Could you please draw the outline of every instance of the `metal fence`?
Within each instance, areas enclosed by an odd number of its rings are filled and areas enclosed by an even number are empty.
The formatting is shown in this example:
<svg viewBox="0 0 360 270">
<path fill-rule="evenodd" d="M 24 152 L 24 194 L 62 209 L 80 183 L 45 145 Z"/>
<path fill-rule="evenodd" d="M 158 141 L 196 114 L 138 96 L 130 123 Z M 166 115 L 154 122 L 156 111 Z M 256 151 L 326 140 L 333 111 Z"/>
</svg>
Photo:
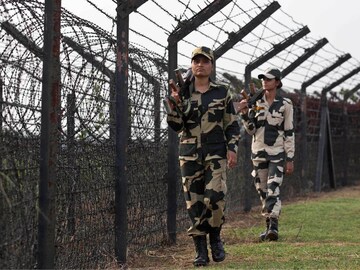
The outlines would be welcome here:
<svg viewBox="0 0 360 270">
<path fill-rule="evenodd" d="M 115 34 L 116 21 L 113 17 L 113 29 L 108 31 L 65 10 L 61 10 L 61 32 L 59 58 L 60 80 L 59 97 L 50 95 L 43 87 L 47 75 L 52 74 L 43 69 L 47 51 L 44 24 L 47 9 L 42 1 L 20 1 L 2 0 L 0 7 L 2 17 L 0 32 L 0 224 L 0 268 L 31 268 L 52 265 L 56 268 L 104 268 L 118 261 L 124 264 L 123 249 L 129 254 L 151 247 L 173 243 L 177 232 L 182 231 L 189 225 L 180 184 L 177 162 L 173 155 L 177 150 L 176 137 L 169 135 L 161 100 L 168 91 L 167 80 L 173 76 L 172 71 L 178 64 L 177 55 L 184 57 L 186 46 L 181 47 L 188 24 L 183 29 L 180 23 L 169 35 L 169 44 L 164 46 L 168 55 L 133 42 L 128 43 L 127 105 L 119 112 L 119 94 L 116 81 L 119 37 Z M 253 49 L 256 42 L 263 39 L 254 28 L 262 24 L 267 31 L 275 32 L 268 24 L 271 19 L 283 25 L 285 20 L 274 19 L 273 14 L 280 6 L 275 2 L 259 5 L 252 1 L 248 1 L 252 6 L 244 10 L 234 1 L 203 2 L 200 6 L 184 6 L 182 14 L 191 14 L 192 32 L 204 34 L 199 26 L 221 28 L 208 18 L 214 15 L 215 5 L 233 5 L 231 10 L 221 15 L 230 21 L 240 14 L 245 15 L 244 24 L 231 22 L 243 30 L 229 36 L 215 51 L 217 58 L 217 79 L 230 83 L 234 93 L 249 79 L 248 75 L 266 62 L 279 63 L 289 81 L 306 82 L 302 91 L 283 91 L 295 104 L 296 146 L 296 172 L 284 181 L 282 194 L 284 199 L 317 191 L 355 184 L 359 179 L 357 168 L 359 157 L 360 106 L 356 99 L 359 80 L 356 76 L 357 60 L 344 67 L 332 66 L 343 52 L 324 48 L 322 53 L 318 41 L 303 37 L 302 27 L 295 23 L 280 34 L 272 33 L 277 39 L 286 38 L 285 42 L 268 41 L 245 61 L 236 63 L 242 65 L 245 82 L 233 83 L 229 74 L 238 75 L 237 67 L 221 63 L 225 51 L 231 50 L 245 52 L 234 45 L 240 43 Z M 227 203 L 227 211 L 249 210 L 259 202 L 250 178 L 249 139 L 242 130 L 238 167 L 229 172 Z M 126 184 L 119 188 L 118 161 L 118 149 L 120 142 L 125 148 L 124 168 Z M 54 175 L 54 186 L 42 188 L 48 167 L 42 167 L 44 160 L 51 162 L 55 156 Z M 44 125 L 45 109 L 58 102 L 56 121 L 49 116 L 49 126 Z M 49 139 L 42 134 L 55 123 L 56 136 Z M 159 5 L 161 11 L 178 20 L 178 13 Z M 341 97 L 330 91 L 339 85 L 348 91 Z M 118 134 L 126 129 L 126 141 L 118 142 Z M 129 1 L 120 1 L 118 11 L 130 11 L 124 7 Z M 128 115 L 126 123 L 119 123 L 119 113 Z M 221 35 L 211 34 L 217 45 L 221 40 Z M 126 221 L 125 227 L 118 228 L 119 221 Z M 243 41 L 250 34 L 255 41 Z M 305 89 L 314 86 L 310 95 Z M 296 54 L 301 48 L 305 54 Z M 329 72 L 337 67 L 335 75 Z M 320 89 L 321 93 L 318 97 L 315 91 Z M 137 1 L 138 6 L 147 1 Z M 44 206 L 43 197 L 49 204 Z M 47 149 L 44 142 L 51 143 Z M 300 37 L 302 44 L 296 45 Z M 150 20 L 151 15 L 143 13 Z"/>
</svg>

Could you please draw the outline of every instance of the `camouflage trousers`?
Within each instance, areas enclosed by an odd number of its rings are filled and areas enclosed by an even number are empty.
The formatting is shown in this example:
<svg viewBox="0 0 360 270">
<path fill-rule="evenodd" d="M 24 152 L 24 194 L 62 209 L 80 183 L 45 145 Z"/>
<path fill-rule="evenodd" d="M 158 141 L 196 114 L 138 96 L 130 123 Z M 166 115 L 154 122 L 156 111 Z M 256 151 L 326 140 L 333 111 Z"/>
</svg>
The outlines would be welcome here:
<svg viewBox="0 0 360 270">
<path fill-rule="evenodd" d="M 253 172 L 254 180 L 255 187 L 260 197 L 262 205 L 262 215 L 266 217 L 279 218 L 281 210 L 280 189 L 283 180 L 284 160 L 277 160 L 263 161 L 253 160 L 253 164 L 254 168 Z"/>
<path fill-rule="evenodd" d="M 194 161 L 180 160 L 180 166 L 182 178 L 183 191 L 185 198 L 187 211 L 192 223 L 191 227 L 187 230 L 190 236 L 202 235 L 212 232 L 210 231 L 220 229 L 225 220 L 224 216 L 225 204 L 225 196 L 227 191 L 226 180 L 226 159 L 214 159 L 207 161 L 196 160 Z"/>
</svg>

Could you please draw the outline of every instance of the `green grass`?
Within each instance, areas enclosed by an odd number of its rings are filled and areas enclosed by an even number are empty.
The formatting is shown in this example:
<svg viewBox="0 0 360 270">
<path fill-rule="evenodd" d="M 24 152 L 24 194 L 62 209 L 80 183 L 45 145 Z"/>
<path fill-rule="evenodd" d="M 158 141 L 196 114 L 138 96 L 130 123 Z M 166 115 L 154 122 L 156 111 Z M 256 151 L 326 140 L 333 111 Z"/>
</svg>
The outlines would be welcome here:
<svg viewBox="0 0 360 270">
<path fill-rule="evenodd" d="M 264 229 L 264 225 L 247 228 L 235 228 L 225 232 L 227 237 L 237 239 L 224 247 L 228 255 L 224 262 L 218 264 L 212 263 L 206 268 L 211 269 L 360 269 L 360 198 L 354 197 L 350 198 L 330 198 L 312 201 L 303 201 L 284 206 L 279 223 L 279 242 L 256 242 L 258 234 Z"/>
<path fill-rule="evenodd" d="M 232 213 L 222 231 L 222 238 L 225 243 L 226 257 L 225 261 L 218 263 L 211 261 L 208 266 L 200 269 L 337 269 L 360 269 L 360 187 L 353 187 L 310 197 L 306 200 L 284 204 L 279 222 L 279 230 L 280 236 L 278 242 L 259 242 L 258 237 L 265 227 L 264 220 L 255 209 L 246 214 L 242 213 Z M 130 269 L 199 269 L 191 265 L 195 254 L 193 244 L 185 232 L 178 240 L 177 245 L 171 246 L 163 246 L 162 248 L 153 250 L 146 255 L 142 254 L 133 257 L 129 264 Z"/>
</svg>

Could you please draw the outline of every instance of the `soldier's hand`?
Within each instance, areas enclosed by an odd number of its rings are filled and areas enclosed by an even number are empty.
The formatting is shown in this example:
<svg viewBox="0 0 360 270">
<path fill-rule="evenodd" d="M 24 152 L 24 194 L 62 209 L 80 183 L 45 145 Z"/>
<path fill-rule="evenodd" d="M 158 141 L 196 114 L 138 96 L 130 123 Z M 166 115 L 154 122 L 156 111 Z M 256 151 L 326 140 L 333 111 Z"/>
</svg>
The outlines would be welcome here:
<svg viewBox="0 0 360 270">
<path fill-rule="evenodd" d="M 175 100 L 177 104 L 180 102 L 180 98 L 179 94 L 180 90 L 179 88 L 176 84 L 173 79 L 170 79 L 169 84 L 171 88 L 171 95 Z"/>
<path fill-rule="evenodd" d="M 227 167 L 230 169 L 236 166 L 237 162 L 237 154 L 234 152 L 229 150 L 228 152 L 227 150 Z"/>
<path fill-rule="evenodd" d="M 237 113 L 241 112 L 239 113 L 241 114 L 247 114 L 248 112 L 248 103 L 246 99 L 243 99 L 239 102 L 234 102 L 234 105 L 236 112 Z"/>
</svg>

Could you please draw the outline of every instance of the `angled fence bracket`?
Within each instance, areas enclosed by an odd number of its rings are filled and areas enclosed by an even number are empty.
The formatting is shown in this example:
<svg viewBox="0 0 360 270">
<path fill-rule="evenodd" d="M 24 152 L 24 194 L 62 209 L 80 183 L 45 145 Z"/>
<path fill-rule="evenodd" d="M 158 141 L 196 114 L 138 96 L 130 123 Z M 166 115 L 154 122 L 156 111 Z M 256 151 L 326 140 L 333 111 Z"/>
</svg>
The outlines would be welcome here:
<svg viewBox="0 0 360 270">
<path fill-rule="evenodd" d="M 306 35 L 310 32 L 309 28 L 306 26 L 301 29 L 283 41 L 279 43 L 274 45 L 273 48 L 266 53 L 260 57 L 249 63 L 245 68 L 244 81 L 245 86 L 245 90 L 249 93 L 249 84 L 251 80 L 251 74 L 252 70 L 253 70 L 261 65 L 285 49 L 289 46 L 293 44 L 300 39 Z"/>
<path fill-rule="evenodd" d="M 305 50 L 304 54 L 297 59 L 289 65 L 289 66 L 282 70 L 282 78 L 286 77 L 291 72 L 305 61 L 319 50 L 328 43 L 328 40 L 326 38 L 322 38 L 324 39 L 319 40 L 314 46 Z"/>
</svg>

